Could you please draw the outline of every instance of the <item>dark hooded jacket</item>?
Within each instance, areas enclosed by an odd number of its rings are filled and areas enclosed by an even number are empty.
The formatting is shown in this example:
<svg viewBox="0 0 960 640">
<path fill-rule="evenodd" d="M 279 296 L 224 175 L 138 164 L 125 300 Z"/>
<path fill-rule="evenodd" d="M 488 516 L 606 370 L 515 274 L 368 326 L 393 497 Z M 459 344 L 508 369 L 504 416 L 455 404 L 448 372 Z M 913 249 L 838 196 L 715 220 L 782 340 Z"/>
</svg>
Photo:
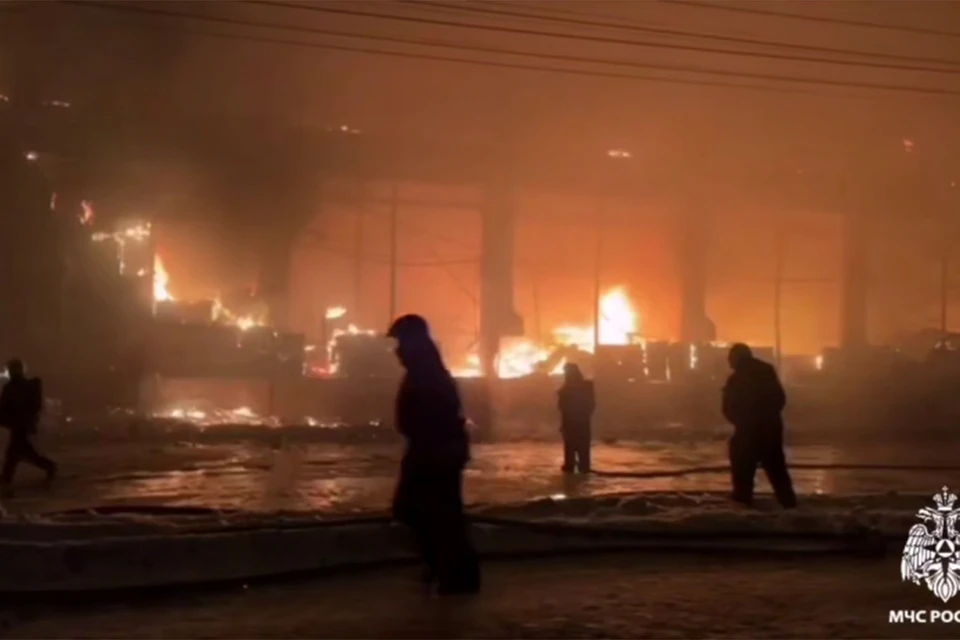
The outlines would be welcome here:
<svg viewBox="0 0 960 640">
<path fill-rule="evenodd" d="M 734 425 L 736 434 L 761 436 L 782 433 L 783 424 L 781 414 L 786 404 L 786 396 L 774 366 L 758 359 L 749 357 L 740 362 L 729 377 L 723 390 L 723 414 L 730 423 Z"/>
<path fill-rule="evenodd" d="M 427 336 L 403 341 L 400 347 L 402 361 L 406 369 L 396 400 L 395 416 L 396 426 L 408 443 L 404 463 L 424 467 L 463 468 L 470 459 L 469 441 L 462 407 L 456 382 L 444 365 L 435 344 Z"/>
<path fill-rule="evenodd" d="M 9 428 L 13 431 L 31 433 L 36 429 L 43 406 L 43 399 L 42 384 L 40 378 L 29 378 L 20 376 L 12 378 L 5 384 L 0 392 L 0 424 Z"/>
<path fill-rule="evenodd" d="M 577 368 L 575 373 L 570 374 L 558 392 L 558 408 L 561 414 L 561 430 L 565 432 L 570 431 L 578 431 L 589 428 L 592 415 L 595 409 L 595 395 L 593 382 L 586 380 Z"/>
</svg>

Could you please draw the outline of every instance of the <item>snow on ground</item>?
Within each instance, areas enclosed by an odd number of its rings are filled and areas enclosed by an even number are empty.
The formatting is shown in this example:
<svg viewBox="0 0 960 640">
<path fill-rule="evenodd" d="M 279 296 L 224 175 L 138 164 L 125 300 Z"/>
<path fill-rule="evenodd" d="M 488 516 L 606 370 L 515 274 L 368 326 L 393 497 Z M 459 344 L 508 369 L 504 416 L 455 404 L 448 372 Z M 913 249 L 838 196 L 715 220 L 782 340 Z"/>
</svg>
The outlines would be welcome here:
<svg viewBox="0 0 960 640">
<path fill-rule="evenodd" d="M 905 535 L 907 529 L 915 522 L 918 509 L 932 505 L 932 492 L 864 494 L 841 496 L 804 496 L 800 508 L 791 510 L 781 510 L 769 494 L 761 494 L 754 508 L 747 508 L 730 502 L 724 492 L 661 492 L 623 493 L 571 498 L 563 494 L 514 504 L 473 504 L 469 511 L 479 518 L 562 524 L 574 526 L 612 526 L 653 533 L 723 533 L 740 531 L 761 533 L 800 532 L 838 534 L 869 529 L 891 536 Z M 243 527 L 303 527 L 318 523 L 356 522 L 388 516 L 386 509 L 347 514 L 319 511 L 256 511 L 166 507 L 118 507 L 35 514 L 9 514 L 0 520 L 0 541 L 45 542 L 140 536 L 183 535 Z"/>
<path fill-rule="evenodd" d="M 370 431 L 364 442 L 315 435 L 318 431 L 250 428 L 158 431 L 155 424 L 146 432 L 44 434 L 40 444 L 62 463 L 64 475 L 49 491 L 36 488 L 38 476 L 26 468 L 0 522 L 0 589 L 108 587 L 266 574 L 280 570 L 329 567 L 339 562 L 410 557 L 403 530 L 386 524 L 317 526 L 326 521 L 359 514 L 385 514 L 401 452 L 397 442 Z M 73 611 L 15 610 L 9 634 L 24 637 L 799 637 L 950 637 L 931 626 L 906 629 L 886 625 L 887 609 L 936 606 L 925 590 L 899 582 L 896 552 L 891 559 L 868 564 L 808 557 L 802 564 L 681 558 L 664 561 L 645 554 L 611 561 L 597 559 L 490 567 L 485 595 L 470 605 L 417 600 L 402 572 L 336 577 L 319 584 L 270 588 L 117 611 L 100 608 Z M 960 472 L 925 467 L 954 464 L 953 451 L 939 443 L 855 443 L 794 441 L 787 454 L 792 464 L 813 465 L 793 473 L 803 503 L 795 512 L 778 510 L 758 472 L 759 505 L 753 510 L 733 505 L 725 498 L 729 477 L 722 472 L 670 475 L 683 469 L 726 466 L 724 433 L 701 434 L 651 432 L 641 441 L 600 442 L 595 448 L 595 468 L 610 475 L 574 477 L 560 475 L 560 443 L 520 441 L 478 445 L 466 479 L 466 494 L 476 516 L 540 524 L 633 530 L 667 541 L 696 534 L 723 544 L 726 537 L 784 533 L 839 534 L 873 529 L 890 537 L 894 548 L 901 544 L 917 512 L 943 484 L 960 490 Z M 484 525 L 474 531 L 483 550 L 537 550 L 603 543 L 566 534 Z M 843 470 L 826 468 L 838 464 L 913 464 L 914 470 Z M 366 615 L 370 599 L 379 603 L 376 617 Z M 639 471 L 655 477 L 627 477 Z"/>
<path fill-rule="evenodd" d="M 397 441 L 374 438 L 365 443 L 322 440 L 315 435 L 325 429 L 290 431 L 244 427 L 247 431 L 217 428 L 201 430 L 181 428 L 166 434 L 134 432 L 127 434 L 91 432 L 41 434 L 40 446 L 61 463 L 62 476 L 50 492 L 38 489 L 38 472 L 25 466 L 18 477 L 16 495 L 2 505 L 13 513 L 32 513 L 108 505 L 145 505 L 190 506 L 258 511 L 295 510 L 350 512 L 384 508 L 390 503 L 401 447 Z M 690 467 L 725 467 L 726 443 L 722 433 L 708 435 L 680 431 L 651 433 L 636 441 L 598 442 L 594 449 L 595 469 L 620 475 L 596 475 L 585 480 L 565 478 L 559 472 L 561 453 L 559 442 L 523 441 L 476 445 L 465 488 L 468 501 L 475 503 L 511 503 L 561 494 L 574 497 L 641 491 L 726 491 L 729 481 L 725 472 L 669 476 L 671 472 Z M 787 455 L 793 464 L 889 463 L 918 465 L 919 469 L 909 472 L 815 469 L 794 471 L 797 488 L 803 494 L 883 493 L 889 491 L 931 492 L 952 481 L 948 472 L 922 469 L 925 465 L 955 465 L 952 449 L 937 443 L 824 444 L 800 441 L 792 444 Z M 659 477 L 631 478 L 621 475 L 632 472 L 661 473 Z"/>
<path fill-rule="evenodd" d="M 123 588 L 242 579 L 410 558 L 412 553 L 402 528 L 384 521 L 335 523 L 330 514 L 230 512 L 165 512 L 161 509 L 150 512 L 79 512 L 0 520 L 0 591 L 50 591 Z M 929 504 L 931 496 L 891 494 L 853 497 L 813 497 L 798 510 L 784 511 L 762 501 L 755 510 L 738 507 L 717 494 L 665 493 L 567 499 L 547 499 L 515 505 L 481 505 L 471 509 L 478 519 L 473 535 L 481 553 L 520 553 L 661 545 L 691 544 L 691 536 L 698 536 L 697 545 L 758 550 L 771 547 L 806 552 L 824 536 L 845 537 L 844 548 L 851 548 L 850 536 L 875 531 L 902 543 L 918 509 Z M 577 527 L 606 530 L 604 535 L 577 533 Z M 804 540 L 784 542 L 781 534 L 804 534 Z M 649 537 L 637 542 L 637 532 Z"/>
<path fill-rule="evenodd" d="M 754 508 L 741 507 L 728 500 L 726 494 L 693 492 L 665 493 L 625 494 L 568 500 L 559 496 L 520 505 L 492 505 L 474 509 L 477 515 L 587 527 L 613 527 L 667 536 L 699 534 L 713 536 L 739 534 L 784 534 L 843 535 L 871 531 L 890 537 L 904 536 L 916 519 L 917 509 L 931 505 L 932 494 L 867 494 L 844 496 L 805 496 L 799 509 L 781 510 L 769 494 L 761 497 Z"/>
<path fill-rule="evenodd" d="M 0 522 L 0 552 L 19 568 L 6 570 L 8 588 L 61 585 L 86 586 L 164 581 L 169 575 L 195 581 L 212 572 L 223 577 L 330 565 L 337 555 L 360 561 L 372 560 L 371 551 L 406 552 L 393 527 L 344 528 L 339 535 L 315 526 L 317 521 L 354 514 L 385 513 L 390 501 L 401 449 L 395 441 L 374 439 L 366 444 L 318 440 L 305 431 L 257 430 L 247 433 L 183 429 L 159 437 L 156 432 L 86 437 L 45 434 L 40 444 L 62 463 L 63 475 L 49 491 L 37 489 L 32 471 L 25 468 L 15 497 L 3 503 L 8 513 Z M 561 450 L 557 442 L 511 442 L 476 445 L 465 488 L 473 512 L 481 516 L 557 524 L 630 529 L 668 538 L 683 534 L 725 535 L 794 532 L 825 534 L 871 530 L 904 537 L 919 510 L 944 483 L 960 489 L 960 471 L 926 469 L 927 465 L 952 465 L 953 452 L 939 445 L 873 443 L 869 445 L 796 443 L 788 449 L 791 463 L 814 466 L 793 473 L 803 503 L 800 509 L 783 513 L 766 495 L 752 511 L 727 502 L 726 446 L 723 437 L 680 432 L 653 434 L 643 441 L 597 443 L 594 466 L 603 473 L 582 478 L 559 474 Z M 487 529 L 481 543 L 496 551 L 559 544 L 554 538 Z M 837 470 L 831 464 L 916 464 L 915 470 Z M 718 467 L 722 472 L 682 474 L 683 469 Z M 758 491 L 768 491 L 762 473 L 758 473 Z M 639 471 L 656 477 L 628 477 Z"/>
<path fill-rule="evenodd" d="M 773 561 L 740 561 L 704 556 L 685 558 L 630 554 L 602 557 L 539 560 L 521 563 L 486 563 L 484 593 L 470 600 L 425 599 L 416 586 L 416 569 L 366 571 L 293 584 L 243 588 L 221 593 L 202 593 L 140 603 L 84 604 L 72 607 L 6 607 L 3 611 L 9 638 L 646 638 L 956 638 L 956 625 L 888 625 L 889 609 L 938 609 L 940 604 L 927 590 L 899 581 L 899 557 L 880 560 L 846 560 L 831 558 Z"/>
</svg>

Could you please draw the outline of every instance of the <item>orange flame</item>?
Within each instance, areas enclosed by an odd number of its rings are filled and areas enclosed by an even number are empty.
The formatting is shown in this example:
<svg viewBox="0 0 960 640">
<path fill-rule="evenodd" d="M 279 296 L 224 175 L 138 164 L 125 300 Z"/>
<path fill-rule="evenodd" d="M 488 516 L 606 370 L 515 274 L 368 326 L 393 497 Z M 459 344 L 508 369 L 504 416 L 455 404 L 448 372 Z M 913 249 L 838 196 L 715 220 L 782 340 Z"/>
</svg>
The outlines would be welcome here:
<svg viewBox="0 0 960 640">
<path fill-rule="evenodd" d="M 170 278 L 168 273 L 159 254 L 155 254 L 154 259 L 153 290 L 154 301 L 158 302 L 163 301 L 174 301 L 175 299 L 168 289 Z"/>
<path fill-rule="evenodd" d="M 553 347 L 575 347 L 584 352 L 595 353 L 594 327 L 590 325 L 564 325 L 553 329 L 551 345 L 538 344 L 527 338 L 507 339 L 501 345 L 496 364 L 497 377 L 502 378 L 515 378 L 532 374 L 549 358 Z M 600 316 L 599 333 L 600 343 L 606 345 L 626 345 L 636 342 L 639 337 L 639 314 L 635 309 L 624 287 L 616 287 L 607 291 L 600 300 Z M 466 365 L 452 372 L 458 377 L 477 377 L 482 375 L 479 356 L 472 354 L 467 357 Z M 560 374 L 565 358 L 552 367 L 551 375 Z"/>
</svg>

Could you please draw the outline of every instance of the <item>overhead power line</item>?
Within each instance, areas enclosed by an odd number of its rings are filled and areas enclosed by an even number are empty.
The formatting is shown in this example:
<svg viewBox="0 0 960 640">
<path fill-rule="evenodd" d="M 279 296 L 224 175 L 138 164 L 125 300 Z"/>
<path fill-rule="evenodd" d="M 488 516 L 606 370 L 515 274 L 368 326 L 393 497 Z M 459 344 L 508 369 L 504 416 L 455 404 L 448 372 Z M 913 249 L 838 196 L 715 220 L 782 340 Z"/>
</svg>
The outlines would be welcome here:
<svg viewBox="0 0 960 640">
<path fill-rule="evenodd" d="M 153 24 L 129 23 L 137 28 L 174 30 L 185 35 L 246 42 L 250 42 L 324 50 L 479 66 L 485 67 L 597 78 L 754 91 L 758 92 L 816 96 L 831 98 L 850 98 L 839 94 L 825 94 L 810 90 L 699 79 L 621 73 L 610 71 L 541 66 L 509 62 L 452 57 L 433 54 L 368 48 L 293 40 L 263 36 L 211 32 Z M 562 57 L 524 52 L 511 53 L 501 50 L 476 47 L 466 49 L 460 45 L 445 43 L 435 43 L 391 37 L 318 30 L 310 30 L 315 34 L 383 41 L 421 46 L 448 47 L 459 50 L 493 52 L 500 54 L 527 56 L 539 59 L 559 59 Z M 183 13 L 176 13 L 136 6 L 103 4 L 89 1 L 61 0 L 65 4 L 86 8 L 136 13 L 179 18 L 195 18 L 199 20 L 219 22 L 220 18 Z M 255 23 L 245 23 L 244 26 L 266 27 Z M 591 62 L 579 58 L 571 57 L 575 62 Z M 266 28 L 282 28 L 277 25 Z"/>
<path fill-rule="evenodd" d="M 785 48 L 839 55 L 855 56 L 915 63 L 930 63 L 954 66 L 948 69 L 909 65 L 813 57 L 752 51 L 724 49 L 686 45 L 660 43 L 634 42 L 637 46 L 643 46 L 697 52 L 827 64 L 880 68 L 905 71 L 916 71 L 953 74 L 960 73 L 960 61 L 956 60 L 895 55 L 855 50 L 778 42 L 748 38 L 635 25 L 630 24 L 554 16 L 513 10 L 504 10 L 464 3 L 450 3 L 421 0 L 399 0 L 405 4 L 415 6 L 427 6 L 474 13 L 534 19 L 584 27 L 610 28 L 663 35 L 705 39 L 757 46 Z"/>
<path fill-rule="evenodd" d="M 519 0 L 489 0 L 486 4 L 507 6 L 514 7 L 522 7 L 528 9 L 534 9 L 539 12 L 583 18 L 620 20 L 623 17 L 607 13 L 597 13 L 593 11 L 588 12 L 557 8 L 559 3 L 553 2 L 547 6 L 542 2 L 537 2 L 537 0 L 530 0 L 530 2 L 523 2 Z M 654 22 L 648 22 L 640 20 L 630 20 L 631 24 L 658 24 Z"/>
<path fill-rule="evenodd" d="M 960 32 L 955 32 L 921 27 L 894 25 L 868 21 L 816 16 L 751 7 L 743 7 L 721 2 L 703 2 L 692 0 L 660 0 L 667 3 L 695 8 L 723 11 L 813 22 L 909 33 L 943 37 L 960 38 Z"/>
<path fill-rule="evenodd" d="M 347 9 L 262 0 L 249 0 L 248 4 L 252 4 L 334 14 L 464 28 L 502 33 L 560 38 L 611 44 L 631 45 L 636 43 L 630 40 L 614 39 L 596 36 L 551 32 L 501 26 L 486 25 L 391 14 L 381 14 Z M 712 68 L 702 68 L 677 65 L 632 63 L 628 63 L 638 68 L 656 69 L 663 71 L 697 73 L 709 75 L 805 84 L 816 84 L 827 86 L 946 95 L 960 95 L 960 91 L 942 88 L 863 82 L 761 73 L 754 73 Z"/>
<path fill-rule="evenodd" d="M 479 66 L 484 67 L 620 80 L 743 90 L 761 92 L 839 98 L 846 97 L 838 94 L 825 94 L 807 90 L 705 80 L 688 79 L 665 76 L 652 76 L 590 70 L 540 66 L 475 59 L 459 58 L 430 54 L 376 49 L 291 40 L 261 36 L 209 32 L 192 29 L 172 28 L 178 32 L 190 36 L 267 44 L 390 57 Z M 71 2 L 67 0 L 66 3 L 92 8 L 128 10 L 132 7 L 119 7 L 96 4 L 92 2 Z M 156 29 L 158 25 L 132 24 L 137 28 Z M 366 37 L 361 35 L 337 34 L 341 37 Z M 425 45 L 410 40 L 411 44 Z M 425 46 L 448 46 L 433 44 Z M 166 31 L 171 27 L 161 26 Z"/>
<path fill-rule="evenodd" d="M 221 17 L 169 11 L 124 4 L 106 4 L 84 1 L 64 0 L 68 4 L 81 7 L 230 24 L 237 26 L 289 30 L 311 34 L 385 41 L 408 45 L 442 47 L 456 50 L 519 56 L 545 60 L 609 65 L 659 71 L 690 73 L 735 78 L 827 86 L 841 88 L 867 89 L 906 93 L 949 96 L 960 96 L 960 91 L 942 88 L 862 82 L 734 71 L 678 65 L 647 64 L 627 61 L 615 61 L 483 47 L 333 31 L 295 25 L 271 24 Z M 202 34 L 211 36 L 312 47 L 324 49 L 505 68 L 609 78 L 758 90 L 770 92 L 792 92 L 781 87 L 762 86 L 658 76 L 645 76 L 604 71 L 538 66 L 496 61 L 459 58 L 429 54 L 379 50 L 322 43 L 310 43 L 234 34 Z M 376 18 L 418 20 L 405 16 L 380 15 L 341 9 L 282 4 L 290 8 L 348 13 Z M 282 3 L 266 3 L 277 7 Z M 481 25 L 470 25 L 479 28 L 489 28 Z M 488 27 L 497 31 L 501 28 Z"/>
</svg>

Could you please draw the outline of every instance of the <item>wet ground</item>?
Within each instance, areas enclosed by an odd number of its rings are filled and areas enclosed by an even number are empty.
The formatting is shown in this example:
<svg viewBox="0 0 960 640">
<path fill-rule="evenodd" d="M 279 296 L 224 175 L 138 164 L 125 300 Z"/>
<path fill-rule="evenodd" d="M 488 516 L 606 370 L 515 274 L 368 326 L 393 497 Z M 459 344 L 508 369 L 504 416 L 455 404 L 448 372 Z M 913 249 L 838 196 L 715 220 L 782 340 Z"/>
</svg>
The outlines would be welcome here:
<svg viewBox="0 0 960 640">
<path fill-rule="evenodd" d="M 472 601 L 427 599 L 418 592 L 414 569 L 362 571 L 305 582 L 110 605 L 0 608 L 0 635 L 29 638 L 142 637 L 189 638 L 271 637 L 358 638 L 490 637 L 859 638 L 956 637 L 953 625 L 890 625 L 889 609 L 942 608 L 928 590 L 900 581 L 899 556 L 873 560 L 820 556 L 800 560 L 632 554 L 486 564 L 484 593 Z M 50 489 L 42 489 L 38 472 L 25 467 L 18 479 L 16 495 L 4 505 L 16 514 L 110 505 L 183 505 L 263 511 L 286 510 L 355 511 L 388 507 L 401 448 L 395 440 L 376 437 L 357 443 L 322 432 L 247 427 L 243 429 L 97 430 L 44 435 L 39 444 L 62 464 L 63 475 Z M 697 432 L 679 430 L 645 434 L 642 439 L 600 442 L 594 446 L 595 469 L 612 474 L 663 472 L 664 476 L 648 478 L 597 475 L 573 480 L 560 474 L 560 442 L 520 441 L 476 445 L 465 485 L 469 502 L 508 503 L 561 494 L 572 497 L 624 492 L 726 491 L 727 473 L 681 473 L 687 469 L 726 466 L 725 431 Z M 861 441 L 820 436 L 794 438 L 787 452 L 791 464 L 826 467 L 793 471 L 800 494 L 918 492 L 930 495 L 944 484 L 960 488 L 960 470 L 931 470 L 926 466 L 959 466 L 951 441 Z M 843 464 L 916 466 L 914 470 L 842 470 L 825 468 Z M 370 614 L 369 602 L 377 602 L 375 615 Z M 768 490 L 761 476 L 759 490 Z"/>
<path fill-rule="evenodd" d="M 11 512 L 34 512 L 108 505 L 186 505 L 271 511 L 280 509 L 348 511 L 385 508 L 389 503 L 401 448 L 396 442 L 341 443 L 319 440 L 305 431 L 281 435 L 267 428 L 249 428 L 241 433 L 179 430 L 174 434 L 92 434 L 88 437 L 40 437 L 39 444 L 61 463 L 62 475 L 51 489 L 43 489 L 38 472 L 25 466 L 18 475 L 15 496 L 4 503 Z M 729 485 L 726 472 L 647 478 L 608 477 L 564 478 L 559 471 L 561 454 L 559 442 L 527 441 L 477 445 L 466 478 L 466 494 L 469 502 L 513 502 L 559 494 L 582 496 L 631 491 L 725 491 Z M 869 464 L 917 465 L 916 471 L 810 469 L 793 472 L 800 494 L 837 494 L 897 491 L 933 491 L 945 484 L 960 486 L 960 472 L 923 470 L 924 465 L 958 465 L 953 447 L 939 443 L 907 442 L 841 444 L 800 438 L 787 450 L 790 463 L 812 465 Z M 650 435 L 642 440 L 596 443 L 594 451 L 594 468 L 603 472 L 670 472 L 705 466 L 726 466 L 726 444 L 722 431 L 697 435 L 680 431 Z M 768 490 L 761 472 L 757 489 Z"/>
<path fill-rule="evenodd" d="M 242 588 L 226 593 L 203 593 L 147 602 L 48 608 L 0 608 L 6 636 L 22 638 L 699 638 L 956 638 L 956 624 L 889 624 L 890 609 L 947 609 L 926 589 L 899 581 L 899 558 L 857 560 L 828 557 L 797 560 L 739 560 L 699 556 L 654 557 L 636 554 L 486 564 L 484 593 L 469 599 L 431 599 L 423 596 L 416 585 L 416 569 L 366 571 L 296 584 Z"/>
</svg>

